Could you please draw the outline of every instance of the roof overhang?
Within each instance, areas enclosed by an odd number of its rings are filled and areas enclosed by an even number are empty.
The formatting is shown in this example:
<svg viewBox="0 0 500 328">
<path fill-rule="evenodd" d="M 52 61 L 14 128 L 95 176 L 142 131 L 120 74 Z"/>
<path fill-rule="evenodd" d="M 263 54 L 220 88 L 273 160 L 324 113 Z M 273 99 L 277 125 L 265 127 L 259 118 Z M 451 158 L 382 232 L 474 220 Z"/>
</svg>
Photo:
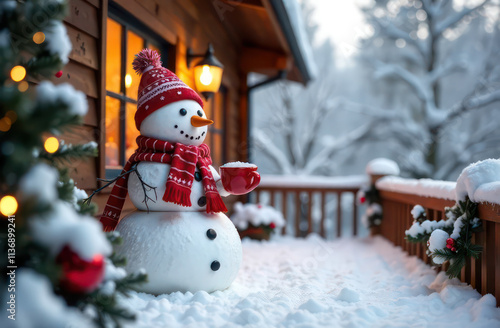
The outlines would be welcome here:
<svg viewBox="0 0 500 328">
<path fill-rule="evenodd" d="M 286 2 L 295 0 L 218 0 L 223 2 L 226 6 L 224 15 L 220 17 L 223 24 L 232 34 L 237 36 L 243 46 L 240 57 L 240 67 L 242 71 L 248 73 L 253 72 L 272 76 L 283 70 L 287 71 L 287 79 L 307 84 L 312 78 L 314 73 L 310 63 L 310 49 L 303 49 L 307 45 L 304 41 L 304 33 L 300 35 L 302 26 L 297 26 L 297 12 L 291 12 L 290 3 Z"/>
</svg>

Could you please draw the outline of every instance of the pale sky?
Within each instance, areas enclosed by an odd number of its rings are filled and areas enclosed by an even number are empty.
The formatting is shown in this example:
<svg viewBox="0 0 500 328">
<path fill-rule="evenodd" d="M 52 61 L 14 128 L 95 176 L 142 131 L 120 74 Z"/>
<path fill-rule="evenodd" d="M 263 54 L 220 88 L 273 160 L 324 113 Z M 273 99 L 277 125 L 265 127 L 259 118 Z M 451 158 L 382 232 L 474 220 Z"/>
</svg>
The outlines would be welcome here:
<svg viewBox="0 0 500 328">
<path fill-rule="evenodd" d="M 320 40 L 327 38 L 332 39 L 336 48 L 336 56 L 339 61 L 347 60 L 356 50 L 357 40 L 360 36 L 366 35 L 373 32 L 369 28 L 364 22 L 363 16 L 359 9 L 360 4 L 366 5 L 371 0 L 300 0 L 306 1 L 316 8 L 313 17 L 320 27 L 318 32 L 318 36 Z"/>
</svg>

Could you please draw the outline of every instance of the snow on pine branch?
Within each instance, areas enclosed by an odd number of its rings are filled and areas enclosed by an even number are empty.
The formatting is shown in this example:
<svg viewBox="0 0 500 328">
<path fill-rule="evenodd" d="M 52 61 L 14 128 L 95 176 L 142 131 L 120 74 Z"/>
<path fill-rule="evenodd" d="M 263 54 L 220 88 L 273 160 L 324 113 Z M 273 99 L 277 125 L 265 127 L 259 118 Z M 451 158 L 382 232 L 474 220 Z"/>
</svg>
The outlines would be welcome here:
<svg viewBox="0 0 500 328">
<path fill-rule="evenodd" d="M 70 40 L 67 34 L 66 28 L 62 22 L 58 21 L 52 21 L 44 32 L 46 37 L 44 44 L 48 51 L 53 55 L 57 55 L 63 64 L 68 64 L 68 57 L 72 49 L 72 45 Z"/>
<path fill-rule="evenodd" d="M 46 105 L 50 106 L 55 103 L 60 102 L 64 103 L 67 107 L 70 114 L 84 117 L 88 110 L 88 105 L 85 94 L 83 92 L 75 90 L 73 86 L 67 83 L 56 85 L 48 81 L 42 81 L 37 88 L 37 102 L 42 105 Z"/>
</svg>

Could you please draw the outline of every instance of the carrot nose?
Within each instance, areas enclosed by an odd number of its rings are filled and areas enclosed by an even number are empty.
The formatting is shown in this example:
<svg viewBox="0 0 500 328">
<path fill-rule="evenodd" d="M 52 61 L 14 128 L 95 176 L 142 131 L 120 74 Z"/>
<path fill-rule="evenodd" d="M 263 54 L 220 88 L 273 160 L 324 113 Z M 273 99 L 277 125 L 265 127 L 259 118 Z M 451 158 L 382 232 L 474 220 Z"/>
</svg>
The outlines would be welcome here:
<svg viewBox="0 0 500 328">
<path fill-rule="evenodd" d="M 193 115 L 191 118 L 191 125 L 195 127 L 200 127 L 212 124 L 214 123 L 213 121 L 196 115 Z"/>
</svg>

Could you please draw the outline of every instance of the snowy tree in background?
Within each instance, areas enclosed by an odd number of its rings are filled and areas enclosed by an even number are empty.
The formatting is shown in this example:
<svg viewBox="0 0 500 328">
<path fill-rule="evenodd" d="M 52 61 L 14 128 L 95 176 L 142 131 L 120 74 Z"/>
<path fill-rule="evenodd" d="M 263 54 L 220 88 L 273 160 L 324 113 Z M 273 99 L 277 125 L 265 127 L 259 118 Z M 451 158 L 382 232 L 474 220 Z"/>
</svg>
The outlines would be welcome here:
<svg viewBox="0 0 500 328">
<path fill-rule="evenodd" d="M 0 320 L 0 327 L 53 327 L 118 325 L 123 319 L 132 319 L 133 315 L 116 305 L 119 294 L 126 295 L 133 283 L 144 281 L 145 275 L 141 273 L 129 275 L 115 265 L 123 264 L 124 260 L 113 255 L 111 245 L 120 241 L 117 235 L 105 235 L 99 222 L 92 217 L 95 207 L 83 204 L 86 193 L 76 187 L 64 165 L 73 160 L 97 155 L 97 144 L 67 145 L 61 139 L 62 133 L 81 122 L 87 111 L 86 96 L 68 84 L 55 85 L 45 79 L 61 75 L 61 70 L 68 61 L 71 45 L 62 21 L 68 8 L 64 1 L 33 0 L 29 1 L 0 1 L 0 211 L 2 215 L 1 246 L 4 255 L 1 260 L 2 286 L 7 286 L 1 293 L 2 304 L 8 304 Z"/>
<path fill-rule="evenodd" d="M 399 143 L 394 156 L 405 171 L 416 177 L 454 178 L 453 174 L 467 164 L 487 156 L 498 157 L 500 149 L 500 124 L 497 119 L 500 96 L 500 36 L 498 17 L 500 13 L 497 1 L 450 1 L 442 0 L 408 1 L 380 0 L 363 9 L 368 22 L 374 27 L 374 34 L 364 40 L 361 52 L 364 58 L 373 68 L 373 87 L 387 99 L 387 108 L 383 110 L 365 107 L 367 115 L 387 117 L 376 138 L 389 138 Z M 390 100 L 396 97 L 402 99 L 397 106 L 404 102 L 406 106 L 394 108 Z M 401 92 L 402 86 L 407 91 Z"/>
<path fill-rule="evenodd" d="M 378 123 L 382 122 L 383 118 L 379 117 L 357 126 L 347 133 L 339 136 L 331 128 L 331 122 L 337 119 L 334 115 L 337 109 L 334 93 L 338 83 L 341 83 L 336 75 L 337 69 L 334 62 L 334 50 L 331 40 L 326 40 L 313 47 L 314 60 L 318 70 L 317 76 L 305 87 L 295 82 L 281 81 L 263 90 L 258 90 L 255 96 L 260 106 L 264 107 L 263 112 L 272 113 L 270 120 L 262 119 L 254 124 L 255 128 L 252 133 L 252 154 L 256 154 L 258 161 L 264 157 L 272 162 L 273 172 L 282 174 L 319 175 L 332 175 L 336 167 L 332 166 L 333 158 L 339 151 L 367 140 Z M 314 40 L 318 26 L 312 21 L 313 9 L 307 2 L 303 2 L 302 9 L 306 24 L 306 32 L 312 44 Z"/>
</svg>

